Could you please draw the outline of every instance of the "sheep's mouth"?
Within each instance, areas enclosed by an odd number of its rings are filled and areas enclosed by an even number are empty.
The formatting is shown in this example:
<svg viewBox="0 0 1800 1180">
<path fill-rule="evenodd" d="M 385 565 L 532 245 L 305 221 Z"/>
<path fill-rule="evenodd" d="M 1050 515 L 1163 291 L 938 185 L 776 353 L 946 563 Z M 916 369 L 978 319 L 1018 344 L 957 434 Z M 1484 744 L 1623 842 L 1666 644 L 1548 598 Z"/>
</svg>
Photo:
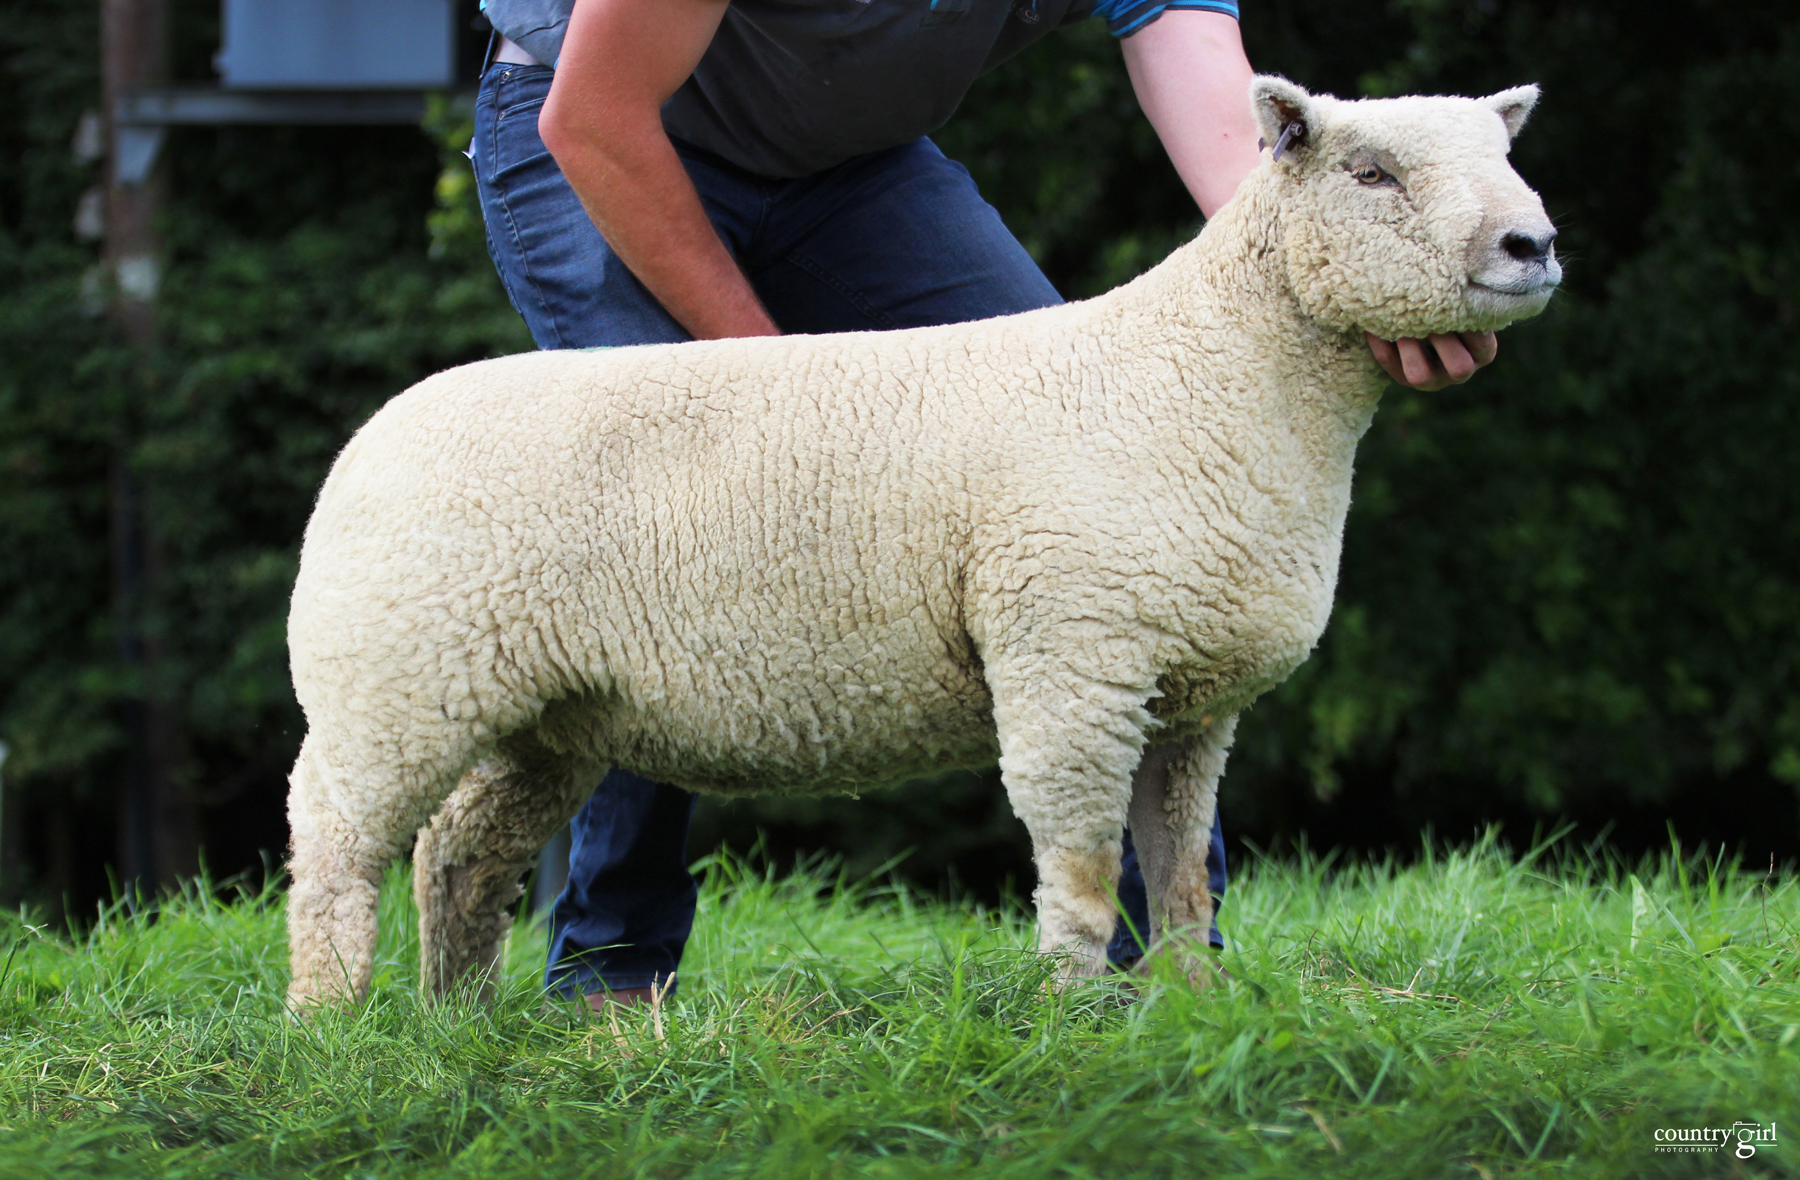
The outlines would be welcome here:
<svg viewBox="0 0 1800 1180">
<path fill-rule="evenodd" d="M 1505 283 L 1493 283 L 1471 278 L 1468 284 L 1473 288 L 1486 294 L 1520 298 L 1527 298 L 1550 294 L 1560 283 L 1560 276 L 1546 275 L 1538 280 L 1524 280 Z"/>
<path fill-rule="evenodd" d="M 1503 281 L 1483 281 L 1472 276 L 1467 280 L 1467 307 L 1483 329 L 1493 330 L 1540 313 L 1546 308 L 1559 283 L 1560 274 L 1540 272 L 1537 276 L 1525 276 Z"/>
<path fill-rule="evenodd" d="M 1542 261 L 1488 268 L 1469 276 L 1469 286 L 1487 295 L 1521 298 L 1547 297 L 1561 283 L 1562 267 L 1553 254 Z"/>
</svg>

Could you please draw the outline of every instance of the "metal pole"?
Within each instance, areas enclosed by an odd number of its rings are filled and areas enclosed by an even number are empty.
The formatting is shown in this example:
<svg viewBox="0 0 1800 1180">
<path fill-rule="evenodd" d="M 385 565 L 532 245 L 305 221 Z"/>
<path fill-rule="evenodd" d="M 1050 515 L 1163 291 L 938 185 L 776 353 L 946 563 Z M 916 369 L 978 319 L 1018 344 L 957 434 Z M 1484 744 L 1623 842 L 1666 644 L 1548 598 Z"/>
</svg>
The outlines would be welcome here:
<svg viewBox="0 0 1800 1180">
<path fill-rule="evenodd" d="M 104 261 L 117 289 L 110 314 L 125 341 L 146 353 L 154 343 L 154 299 L 161 279 L 154 223 L 162 196 L 153 168 L 162 137 L 160 128 L 117 125 L 113 116 L 123 94 L 158 86 L 166 80 L 166 18 L 164 0 L 101 0 L 103 110 L 108 132 L 107 216 Z"/>
<path fill-rule="evenodd" d="M 4 890 L 8 883 L 8 873 L 11 868 L 10 856 L 9 831 L 6 824 L 4 775 L 0 772 L 0 890 Z M 0 740 L 0 771 L 2 771 L 10 750 L 6 742 Z"/>
<path fill-rule="evenodd" d="M 145 495 L 130 460 L 138 425 L 138 397 L 134 395 L 120 425 L 111 466 L 111 526 L 119 658 L 136 682 L 122 707 L 128 750 L 119 809 L 119 863 L 121 883 L 128 897 L 152 894 L 192 870 L 196 856 L 192 810 L 171 773 L 179 739 L 179 717 L 156 682 L 158 644 L 144 627 L 145 607 L 156 570 L 154 533 L 148 526 Z M 163 189 L 155 165 L 164 135 L 163 127 L 120 124 L 115 117 L 123 95 L 160 86 L 166 81 L 166 0 L 101 0 L 101 71 L 107 138 L 106 231 L 102 260 L 111 283 L 110 319 L 140 365 L 131 380 L 135 392 L 150 380 L 156 343 L 155 300 L 161 280 L 160 244 L 155 233 Z"/>
</svg>

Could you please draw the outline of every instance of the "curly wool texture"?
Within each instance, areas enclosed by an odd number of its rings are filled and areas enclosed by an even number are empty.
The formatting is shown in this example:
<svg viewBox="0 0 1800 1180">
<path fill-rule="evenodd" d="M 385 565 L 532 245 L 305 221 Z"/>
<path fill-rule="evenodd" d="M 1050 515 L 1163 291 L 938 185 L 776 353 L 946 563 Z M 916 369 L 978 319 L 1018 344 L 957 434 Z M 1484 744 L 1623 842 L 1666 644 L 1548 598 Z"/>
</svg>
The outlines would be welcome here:
<svg viewBox="0 0 1800 1180">
<path fill-rule="evenodd" d="M 1549 288 L 1509 294 L 1481 278 L 1517 279 L 1497 242 L 1526 222 L 1545 233 L 1542 207 L 1505 162 L 1508 139 L 1536 94 L 1342 103 L 1263 77 L 1251 94 L 1270 141 L 1296 120 L 1303 130 L 1281 162 L 1267 160 L 1197 239 L 1140 279 L 1102 298 L 1022 315 L 933 329 L 522 355 L 433 376 L 392 401 L 343 450 L 308 527 L 290 620 L 291 670 L 310 728 L 291 782 L 293 1003 L 360 995 L 368 984 L 379 873 L 429 819 L 416 862 L 428 986 L 491 969 L 520 867 L 575 809 L 596 768 L 616 764 L 689 789 L 730 793 L 856 790 L 998 756 L 1011 801 L 1034 839 L 1042 946 L 1067 953 L 1071 975 L 1100 971 L 1113 922 L 1120 833 L 1130 809 L 1152 886 L 1156 950 L 1211 920 L 1203 857 L 1235 714 L 1305 659 L 1329 617 L 1355 450 L 1384 382 L 1361 338 L 1496 326 L 1541 309 Z M 1392 187 L 1353 175 L 1361 160 L 1378 160 Z"/>
</svg>

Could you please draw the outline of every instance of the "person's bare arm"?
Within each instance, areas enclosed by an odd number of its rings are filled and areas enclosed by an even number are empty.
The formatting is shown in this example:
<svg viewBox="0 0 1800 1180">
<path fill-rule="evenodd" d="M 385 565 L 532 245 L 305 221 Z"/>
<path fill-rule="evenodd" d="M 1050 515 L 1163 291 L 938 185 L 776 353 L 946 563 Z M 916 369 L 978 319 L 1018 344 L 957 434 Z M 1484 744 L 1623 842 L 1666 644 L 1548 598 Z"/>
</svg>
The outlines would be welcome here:
<svg viewBox="0 0 1800 1180">
<path fill-rule="evenodd" d="M 1206 217 L 1211 217 L 1260 161 L 1259 135 L 1248 99 L 1252 71 L 1243 48 L 1237 21 L 1229 15 L 1195 10 L 1170 11 L 1120 41 L 1137 98 L 1184 183 Z M 1427 341 L 1403 339 L 1391 343 L 1369 334 L 1369 347 L 1378 364 L 1397 383 L 1428 391 L 1465 381 L 1497 355 L 1497 340 L 1493 332 L 1435 335 Z"/>
<path fill-rule="evenodd" d="M 1241 180 L 1260 162 L 1259 132 L 1248 97 L 1253 72 L 1243 49 L 1237 20 L 1226 14 L 1201 11 L 1171 11 L 1121 40 L 1121 47 L 1136 96 L 1187 189 L 1208 219 L 1232 196 Z"/>
<path fill-rule="evenodd" d="M 722 21 L 728 0 L 576 0 L 552 86 L 539 118 L 539 133 L 595 224 L 617 255 L 680 324 L 698 339 L 780 333 L 708 219 L 698 195 L 662 125 L 660 107 L 690 76 Z"/>
</svg>

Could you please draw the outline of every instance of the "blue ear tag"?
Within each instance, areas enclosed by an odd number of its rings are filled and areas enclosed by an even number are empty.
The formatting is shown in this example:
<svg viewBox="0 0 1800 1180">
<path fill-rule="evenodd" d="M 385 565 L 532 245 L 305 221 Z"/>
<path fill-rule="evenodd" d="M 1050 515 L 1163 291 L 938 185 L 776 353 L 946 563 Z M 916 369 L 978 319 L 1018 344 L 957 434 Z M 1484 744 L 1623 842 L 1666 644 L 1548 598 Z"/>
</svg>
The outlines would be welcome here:
<svg viewBox="0 0 1800 1180">
<path fill-rule="evenodd" d="M 1289 123 L 1285 126 L 1273 149 L 1273 160 L 1278 162 L 1292 140 L 1302 133 L 1304 127 L 1299 121 Z"/>
</svg>

